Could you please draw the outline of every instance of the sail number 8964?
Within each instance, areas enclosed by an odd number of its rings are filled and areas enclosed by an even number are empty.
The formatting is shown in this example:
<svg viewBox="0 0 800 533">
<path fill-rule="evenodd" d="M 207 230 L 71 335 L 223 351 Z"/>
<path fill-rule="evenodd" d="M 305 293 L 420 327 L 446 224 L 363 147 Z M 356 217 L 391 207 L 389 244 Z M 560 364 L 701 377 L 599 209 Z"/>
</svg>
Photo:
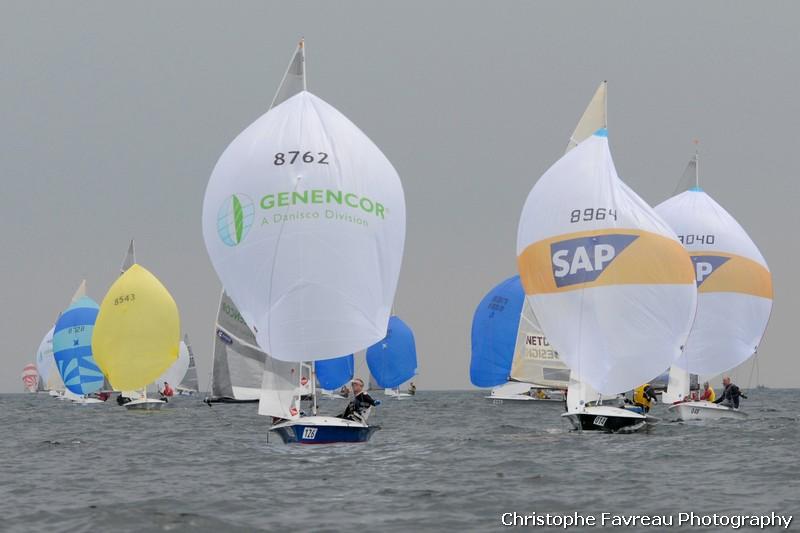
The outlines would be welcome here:
<svg viewBox="0 0 800 533">
<path fill-rule="evenodd" d="M 584 221 L 600 220 L 604 220 L 607 218 L 617 221 L 617 213 L 616 209 L 602 208 L 587 208 L 585 209 L 576 209 L 571 212 L 570 222 L 573 223 Z"/>
<path fill-rule="evenodd" d="M 329 163 L 326 159 L 330 156 L 324 152 L 315 152 L 307 151 L 301 154 L 300 150 L 295 151 L 279 152 L 275 154 L 273 164 L 277 166 L 288 164 L 296 164 L 294 162 L 310 164 L 314 163 L 328 165 Z"/>
</svg>

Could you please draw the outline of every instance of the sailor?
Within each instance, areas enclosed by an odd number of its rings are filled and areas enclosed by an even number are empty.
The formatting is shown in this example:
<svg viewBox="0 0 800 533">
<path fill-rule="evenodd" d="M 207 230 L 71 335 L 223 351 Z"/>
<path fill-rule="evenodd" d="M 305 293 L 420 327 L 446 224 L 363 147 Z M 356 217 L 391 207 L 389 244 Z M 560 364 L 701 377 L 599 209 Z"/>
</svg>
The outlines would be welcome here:
<svg viewBox="0 0 800 533">
<path fill-rule="evenodd" d="M 380 405 L 380 400 L 375 400 L 365 392 L 363 391 L 364 383 L 361 378 L 357 378 L 352 381 L 351 386 L 353 391 L 354 397 L 348 405 L 344 412 L 337 417 L 340 418 L 362 422 L 366 422 L 371 407 Z"/>
<path fill-rule="evenodd" d="M 538 399 L 542 400 L 546 399 L 550 399 L 550 398 L 545 392 L 543 389 L 537 388 L 535 394 L 535 398 Z"/>
<path fill-rule="evenodd" d="M 733 384 L 728 376 L 723 377 L 723 383 L 724 389 L 720 397 L 714 401 L 714 403 L 737 409 L 739 408 L 739 397 L 747 399 L 747 396 L 743 394 L 737 385 Z"/>
<path fill-rule="evenodd" d="M 715 401 L 716 397 L 714 390 L 710 387 L 709 382 L 705 381 L 703 386 L 704 388 L 701 397 L 700 395 L 700 400 L 706 401 L 713 402 Z"/>
<path fill-rule="evenodd" d="M 655 391 L 649 383 L 645 383 L 634 390 L 633 403 L 641 407 L 645 413 L 649 412 L 652 403 L 656 403 L 657 399 Z"/>
<path fill-rule="evenodd" d="M 120 406 L 125 404 L 131 402 L 131 399 L 122 395 L 122 393 L 120 393 L 117 397 L 117 402 Z"/>
<path fill-rule="evenodd" d="M 416 389 L 414 382 L 410 382 L 408 390 L 408 394 L 413 395 L 415 395 Z"/>
</svg>

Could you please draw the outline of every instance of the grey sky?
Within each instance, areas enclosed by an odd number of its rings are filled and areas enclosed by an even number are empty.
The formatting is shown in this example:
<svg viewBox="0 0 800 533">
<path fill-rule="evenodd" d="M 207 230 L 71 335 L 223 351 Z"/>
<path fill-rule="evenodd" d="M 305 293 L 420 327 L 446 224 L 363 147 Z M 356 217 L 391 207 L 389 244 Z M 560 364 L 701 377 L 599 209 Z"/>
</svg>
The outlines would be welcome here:
<svg viewBox="0 0 800 533">
<path fill-rule="evenodd" d="M 200 215 L 205 185 L 217 159 L 232 138 L 267 109 L 298 38 L 306 37 L 309 90 L 342 111 L 380 147 L 398 170 L 407 196 L 407 240 L 396 309 L 415 331 L 420 357 L 419 385 L 424 388 L 468 388 L 469 332 L 474 307 L 491 286 L 515 273 L 516 224 L 526 195 L 537 178 L 563 153 L 568 137 L 600 80 L 609 79 L 609 126 L 611 147 L 620 176 L 652 206 L 671 195 L 693 150 L 692 139 L 700 138 L 703 188 L 737 218 L 759 246 L 774 275 L 775 307 L 759 359 L 761 381 L 772 386 L 795 386 L 800 367 L 793 341 L 800 284 L 797 279 L 800 184 L 798 70 L 800 5 L 792 2 L 194 2 L 3 2 L 0 6 L 0 152 L 3 298 L 0 391 L 21 391 L 20 372 L 82 278 L 88 278 L 89 294 L 99 303 L 116 275 L 130 238 L 136 238 L 138 261 L 160 278 L 174 296 L 197 355 L 202 388 L 207 387 L 214 318 L 220 286 L 202 242 Z"/>
</svg>

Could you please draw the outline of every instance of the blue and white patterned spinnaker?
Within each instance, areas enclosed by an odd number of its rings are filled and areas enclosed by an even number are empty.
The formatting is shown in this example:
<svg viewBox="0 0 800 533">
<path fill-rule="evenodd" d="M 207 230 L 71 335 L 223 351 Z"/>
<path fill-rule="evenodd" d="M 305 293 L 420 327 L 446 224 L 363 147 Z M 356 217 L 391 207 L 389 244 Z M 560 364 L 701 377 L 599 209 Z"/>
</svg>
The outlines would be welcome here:
<svg viewBox="0 0 800 533">
<path fill-rule="evenodd" d="M 96 364 L 92 356 L 92 337 L 94 326 L 99 310 L 98 304 L 88 297 L 84 296 L 70 305 L 59 318 L 55 326 L 53 338 L 53 349 L 56 365 L 67 389 L 77 395 L 84 395 L 97 391 L 103 386 L 104 376 Z"/>
</svg>

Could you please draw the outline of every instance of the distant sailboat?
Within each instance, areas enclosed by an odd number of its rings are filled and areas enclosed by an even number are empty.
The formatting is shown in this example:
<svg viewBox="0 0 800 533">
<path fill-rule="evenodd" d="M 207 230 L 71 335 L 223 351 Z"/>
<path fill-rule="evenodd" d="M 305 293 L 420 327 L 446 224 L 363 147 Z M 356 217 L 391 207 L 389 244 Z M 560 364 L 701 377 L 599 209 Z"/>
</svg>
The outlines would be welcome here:
<svg viewBox="0 0 800 533">
<path fill-rule="evenodd" d="M 601 394 L 611 395 L 628 391 L 658 375 L 679 356 L 693 319 L 696 300 L 692 263 L 674 233 L 649 205 L 618 178 L 610 153 L 606 131 L 603 127 L 571 150 L 546 171 L 531 190 L 520 218 L 517 242 L 518 266 L 528 300 L 547 337 L 571 372 L 565 417 L 579 430 L 632 431 L 644 428 L 648 420 L 646 415 L 616 407 L 590 404 Z"/>
<path fill-rule="evenodd" d="M 698 299 L 696 316 L 684 352 L 671 368 L 668 388 L 664 401 L 669 403 L 678 402 L 668 408 L 682 420 L 717 418 L 744 418 L 747 414 L 733 408 L 704 401 L 689 401 L 689 372 L 711 376 L 723 373 L 741 364 L 755 354 L 765 331 L 771 313 L 773 296 L 772 277 L 766 262 L 757 247 L 739 223 L 721 206 L 700 188 L 697 154 L 684 173 L 694 175 L 694 187 L 667 200 L 656 207 L 656 211 L 670 224 L 691 256 L 695 269 Z"/>
<path fill-rule="evenodd" d="M 92 341 L 95 321 L 99 310 L 97 303 L 86 295 L 86 283 L 84 279 L 74 294 L 71 305 L 60 315 L 54 327 L 53 342 L 53 349 L 55 362 L 66 390 L 71 394 L 66 395 L 76 403 L 84 404 L 103 403 L 100 399 L 86 397 L 90 394 L 100 390 L 104 382 L 104 376 L 93 358 Z"/>
<path fill-rule="evenodd" d="M 415 341 L 411 328 L 397 316 L 392 316 L 389 321 L 386 336 L 382 339 L 367 349 L 366 358 L 371 376 L 384 391 L 385 395 L 398 399 L 407 398 L 412 395 L 400 391 L 400 386 L 414 377 L 417 371 L 417 357 Z"/>
<path fill-rule="evenodd" d="M 35 363 L 29 363 L 23 367 L 21 378 L 26 392 L 32 393 L 36 393 L 39 387 L 39 375 Z"/>
<path fill-rule="evenodd" d="M 53 338 L 54 326 L 44 335 L 36 354 L 36 362 L 37 370 L 40 376 L 40 387 L 52 396 L 60 398 L 63 397 L 64 385 L 59 372 L 56 366 L 53 351 Z"/>
<path fill-rule="evenodd" d="M 180 321 L 177 306 L 173 298 L 157 278 L 142 266 L 134 262 L 132 242 L 129 249 L 130 261 L 126 257 L 120 277 L 113 283 L 102 302 L 95 326 L 92 345 L 96 361 L 115 390 L 126 391 L 142 390 L 142 397 L 125 404 L 126 409 L 159 410 L 165 402 L 147 397 L 146 387 L 177 360 L 180 340 Z"/>
<path fill-rule="evenodd" d="M 197 376 L 196 362 L 188 334 L 185 333 L 182 345 L 186 347 L 186 351 L 188 355 L 188 367 L 182 379 L 179 383 L 176 390 L 181 395 L 190 395 L 199 391 L 198 374 Z"/>
<path fill-rule="evenodd" d="M 286 420 L 270 427 L 287 442 L 320 443 L 367 440 L 375 428 L 365 422 L 316 415 L 316 402 L 312 402 L 312 416 L 303 416 L 298 408 L 298 385 L 278 370 L 279 362 L 306 363 L 351 354 L 378 341 L 384 336 L 398 279 L 405 234 L 405 205 L 399 177 L 387 159 L 362 132 L 329 104 L 303 90 L 268 111 L 245 130 L 228 147 L 218 161 L 207 187 L 203 208 L 203 235 L 211 261 L 225 288 L 262 349 L 274 358 L 264 367 L 259 414 Z M 304 69 L 304 47 L 301 41 L 291 61 L 287 77 Z"/>
</svg>

